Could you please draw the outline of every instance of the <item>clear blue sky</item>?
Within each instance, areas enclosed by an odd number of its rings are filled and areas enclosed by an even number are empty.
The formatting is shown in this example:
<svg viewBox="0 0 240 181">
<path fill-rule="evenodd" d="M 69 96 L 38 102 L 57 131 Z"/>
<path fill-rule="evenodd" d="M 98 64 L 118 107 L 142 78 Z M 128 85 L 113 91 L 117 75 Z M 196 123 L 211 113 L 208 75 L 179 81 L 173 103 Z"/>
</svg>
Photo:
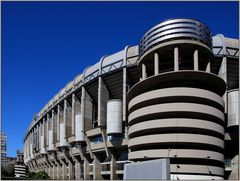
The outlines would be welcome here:
<svg viewBox="0 0 240 181">
<path fill-rule="evenodd" d="M 203 22 L 210 27 L 213 35 L 221 33 L 229 37 L 238 38 L 238 2 L 124 2 L 2 2 L 2 114 L 2 130 L 8 135 L 8 156 L 16 156 L 16 149 L 23 149 L 23 137 L 35 113 L 39 112 L 44 105 L 63 87 L 78 74 L 82 72 L 86 66 L 94 64 L 105 54 L 111 54 L 123 49 L 127 45 L 133 45 L 137 44 L 144 33 L 151 27 L 168 18 L 183 17 L 195 18 Z"/>
</svg>

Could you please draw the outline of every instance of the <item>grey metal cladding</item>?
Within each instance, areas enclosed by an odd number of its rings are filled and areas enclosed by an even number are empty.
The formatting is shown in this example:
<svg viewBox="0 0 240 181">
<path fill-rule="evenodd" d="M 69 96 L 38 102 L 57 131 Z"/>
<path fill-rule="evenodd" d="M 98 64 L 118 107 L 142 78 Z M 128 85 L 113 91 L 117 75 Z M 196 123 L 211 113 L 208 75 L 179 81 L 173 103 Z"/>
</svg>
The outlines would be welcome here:
<svg viewBox="0 0 240 181">
<path fill-rule="evenodd" d="M 142 55 L 153 46 L 163 42 L 168 41 L 174 39 L 184 38 L 185 39 L 192 39 L 198 41 L 199 41 L 205 44 L 210 48 L 212 47 L 212 40 L 211 33 L 208 27 L 204 25 L 198 21 L 190 19 L 172 19 L 174 20 L 169 20 L 159 24 L 150 29 L 149 31 L 145 33 L 140 42 L 139 51 L 140 56 Z"/>
</svg>

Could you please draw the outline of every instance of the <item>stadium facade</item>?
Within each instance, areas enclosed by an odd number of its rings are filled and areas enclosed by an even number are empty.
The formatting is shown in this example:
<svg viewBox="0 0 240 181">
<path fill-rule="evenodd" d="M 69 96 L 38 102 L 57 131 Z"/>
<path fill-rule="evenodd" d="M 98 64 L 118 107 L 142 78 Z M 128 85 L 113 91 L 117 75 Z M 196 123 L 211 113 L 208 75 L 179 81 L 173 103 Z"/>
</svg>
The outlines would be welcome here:
<svg viewBox="0 0 240 181">
<path fill-rule="evenodd" d="M 239 40 L 225 37 L 220 34 L 212 37 L 209 28 L 201 22 L 191 19 L 171 19 L 160 23 L 147 31 L 140 41 L 139 45 L 133 46 L 127 46 L 122 50 L 112 55 L 103 56 L 95 65 L 88 67 L 71 81 L 52 98 L 33 119 L 24 138 L 24 161 L 28 166 L 30 171 L 35 171 L 45 170 L 52 179 L 122 179 L 124 164 L 132 162 L 164 158 L 170 158 L 171 179 L 212 179 L 233 178 L 238 179 L 239 131 L 238 106 L 239 102 Z"/>
</svg>

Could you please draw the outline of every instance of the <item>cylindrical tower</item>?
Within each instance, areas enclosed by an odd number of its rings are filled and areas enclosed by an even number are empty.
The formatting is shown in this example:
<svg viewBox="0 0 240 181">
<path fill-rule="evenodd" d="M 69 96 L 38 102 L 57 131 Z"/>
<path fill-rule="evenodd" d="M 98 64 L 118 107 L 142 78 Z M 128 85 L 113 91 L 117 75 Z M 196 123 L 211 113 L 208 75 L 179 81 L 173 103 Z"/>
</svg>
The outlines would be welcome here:
<svg viewBox="0 0 240 181">
<path fill-rule="evenodd" d="M 129 159 L 133 161 L 140 161 L 161 158 L 170 158 L 171 179 L 219 179 L 223 178 L 224 172 L 224 157 L 223 153 L 224 147 L 224 103 L 222 97 L 226 88 L 225 82 L 218 76 L 210 72 L 210 64 L 213 57 L 211 35 L 209 28 L 200 22 L 192 19 L 173 19 L 162 22 L 150 29 L 143 37 L 140 42 L 139 49 L 139 58 L 138 69 L 141 75 L 141 80 L 128 91 L 128 110 L 129 142 L 128 146 L 130 150 Z"/>
<path fill-rule="evenodd" d="M 121 134 L 122 132 L 122 101 L 117 99 L 114 99 L 107 102 L 107 134 L 110 135 L 117 134 Z"/>
</svg>

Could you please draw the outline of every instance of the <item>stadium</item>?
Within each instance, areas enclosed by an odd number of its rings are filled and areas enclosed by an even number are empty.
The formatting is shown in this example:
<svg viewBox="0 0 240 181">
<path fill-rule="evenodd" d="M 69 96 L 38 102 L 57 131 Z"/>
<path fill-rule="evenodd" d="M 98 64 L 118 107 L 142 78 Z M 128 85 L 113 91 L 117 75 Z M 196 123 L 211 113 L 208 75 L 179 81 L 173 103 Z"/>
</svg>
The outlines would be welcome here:
<svg viewBox="0 0 240 181">
<path fill-rule="evenodd" d="M 225 37 L 221 34 L 211 36 L 211 30 L 201 22 L 193 19 L 179 19 L 166 20 L 153 27 L 144 34 L 138 45 L 125 47 L 120 51 L 112 55 L 104 56 L 94 65 L 87 67 L 55 95 L 32 120 L 24 138 L 24 161 L 30 171 L 35 172 L 45 170 L 52 179 L 83 179 L 90 180 L 107 179 L 123 179 L 124 165 L 128 163 L 163 158 L 170 158 L 171 179 L 238 179 L 239 131 L 238 107 L 239 101 L 239 40 Z"/>
</svg>

